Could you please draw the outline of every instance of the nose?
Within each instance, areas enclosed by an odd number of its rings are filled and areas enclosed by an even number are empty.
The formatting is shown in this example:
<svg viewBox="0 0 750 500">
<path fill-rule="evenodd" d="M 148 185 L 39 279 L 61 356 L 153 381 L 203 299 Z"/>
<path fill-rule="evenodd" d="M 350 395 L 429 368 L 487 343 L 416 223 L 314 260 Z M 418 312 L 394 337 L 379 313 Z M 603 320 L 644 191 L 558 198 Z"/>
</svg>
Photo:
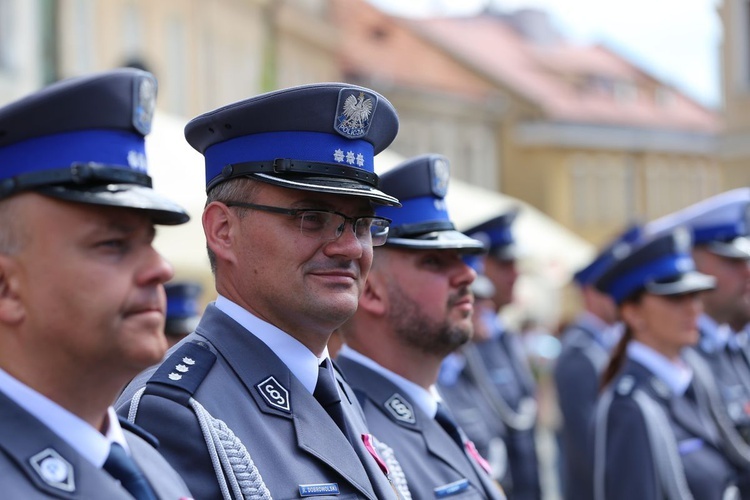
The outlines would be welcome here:
<svg viewBox="0 0 750 500">
<path fill-rule="evenodd" d="M 144 262 L 138 277 L 141 284 L 155 284 L 164 283 L 170 280 L 174 275 L 174 271 L 173 267 L 154 247 L 149 245 L 145 251 Z"/>
<path fill-rule="evenodd" d="M 327 255 L 342 255 L 352 259 L 357 259 L 361 257 L 367 244 L 363 242 L 356 236 L 352 220 L 346 220 L 337 229 L 337 234 L 336 238 L 326 243 L 323 249 Z"/>
<path fill-rule="evenodd" d="M 454 275 L 453 280 L 453 285 L 458 288 L 463 287 L 468 287 L 475 280 L 477 276 L 477 272 L 470 266 L 463 261 L 464 260 L 459 259 L 457 269 Z"/>
</svg>

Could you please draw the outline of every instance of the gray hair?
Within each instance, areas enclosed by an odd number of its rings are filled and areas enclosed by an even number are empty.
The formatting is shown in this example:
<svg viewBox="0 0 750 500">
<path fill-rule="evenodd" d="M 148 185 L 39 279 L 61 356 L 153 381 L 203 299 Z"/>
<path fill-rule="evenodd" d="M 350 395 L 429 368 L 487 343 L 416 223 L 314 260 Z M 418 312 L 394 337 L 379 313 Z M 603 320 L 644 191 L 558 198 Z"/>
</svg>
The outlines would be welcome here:
<svg viewBox="0 0 750 500">
<path fill-rule="evenodd" d="M 260 188 L 259 182 L 247 177 L 239 177 L 220 183 L 211 189 L 207 194 L 206 206 L 213 202 L 225 202 L 229 201 L 252 202 L 253 198 Z M 207 252 L 212 273 L 216 275 L 216 255 L 207 245 Z M 238 218 L 243 219 L 249 211 L 246 209 L 238 208 Z"/>
</svg>

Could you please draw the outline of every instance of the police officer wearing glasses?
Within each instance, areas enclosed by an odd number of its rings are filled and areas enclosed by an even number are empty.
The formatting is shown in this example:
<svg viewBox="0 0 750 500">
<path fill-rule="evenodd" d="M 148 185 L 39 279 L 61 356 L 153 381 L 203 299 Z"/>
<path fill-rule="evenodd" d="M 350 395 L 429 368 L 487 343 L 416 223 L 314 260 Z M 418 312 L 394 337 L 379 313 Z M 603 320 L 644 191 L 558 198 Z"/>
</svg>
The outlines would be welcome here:
<svg viewBox="0 0 750 500">
<path fill-rule="evenodd" d="M 202 218 L 218 296 L 206 309 L 196 330 L 177 346 L 159 367 L 139 377 L 121 399 L 119 411 L 160 438 L 160 450 L 185 478 L 197 498 L 295 498 L 313 496 L 380 499 L 397 497 L 387 468 L 376 450 L 378 443 L 368 431 L 357 399 L 329 359 L 326 345 L 331 333 L 354 313 L 372 262 L 373 248 L 386 242 L 390 220 L 375 215 L 374 205 L 398 205 L 397 199 L 379 190 L 372 158 L 394 140 L 399 123 L 394 108 L 384 97 L 368 89 L 339 83 L 325 83 L 286 89 L 254 97 L 199 116 L 186 125 L 187 141 L 205 156 L 208 200 Z"/>
<path fill-rule="evenodd" d="M 189 220 L 183 209 L 153 191 L 146 167 L 144 136 L 149 133 L 157 84 L 152 74 L 134 69 L 122 69 L 61 81 L 0 109 L 0 387 L 0 498 L 33 500 L 38 498 L 146 500 L 187 498 L 190 494 L 182 480 L 155 449 L 156 441 L 142 430 L 119 420 L 111 404 L 133 375 L 162 359 L 167 347 L 163 331 L 166 300 L 163 285 L 173 275 L 172 267 L 152 248 L 156 224 L 176 225 Z"/>
</svg>

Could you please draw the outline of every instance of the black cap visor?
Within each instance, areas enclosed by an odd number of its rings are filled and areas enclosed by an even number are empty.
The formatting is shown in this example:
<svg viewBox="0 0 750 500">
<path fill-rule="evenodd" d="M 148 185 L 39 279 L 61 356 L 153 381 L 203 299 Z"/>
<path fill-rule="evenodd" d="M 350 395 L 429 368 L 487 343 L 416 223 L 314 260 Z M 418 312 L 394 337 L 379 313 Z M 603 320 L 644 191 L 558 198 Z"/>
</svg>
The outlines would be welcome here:
<svg viewBox="0 0 750 500">
<path fill-rule="evenodd" d="M 504 261 L 508 262 L 517 260 L 521 256 L 521 252 L 519 248 L 514 242 L 508 245 L 496 246 L 489 249 L 488 256 L 500 261 Z"/>
<path fill-rule="evenodd" d="M 656 282 L 652 281 L 645 284 L 645 290 L 649 293 L 662 296 L 677 295 L 706 291 L 715 288 L 715 277 L 695 271 L 693 271 L 679 275 L 677 278 L 670 281 Z"/>
<path fill-rule="evenodd" d="M 366 198 L 375 203 L 383 205 L 400 207 L 401 205 L 398 199 L 383 192 L 368 184 L 349 179 L 315 176 L 295 175 L 281 176 L 258 173 L 248 175 L 248 176 L 268 183 L 287 188 L 333 194 Z"/>
<path fill-rule="evenodd" d="M 456 230 L 441 230 L 430 232 L 415 236 L 405 237 L 389 237 L 386 242 L 385 246 L 404 248 L 429 250 L 427 249 L 446 250 L 457 250 L 465 254 L 481 254 L 486 251 L 482 242 L 472 238 Z"/>
<path fill-rule="evenodd" d="M 167 319 L 165 325 L 165 334 L 171 336 L 185 336 L 195 331 L 200 321 L 200 316 L 192 316 L 194 317 L 176 318 Z"/>
<path fill-rule="evenodd" d="M 96 205 L 127 208 L 147 212 L 155 224 L 170 225 L 178 225 L 187 222 L 190 218 L 186 211 L 180 206 L 148 187 L 134 184 L 102 184 L 97 186 L 85 185 L 57 185 L 37 188 L 33 190 L 43 195 L 67 201 Z"/>
</svg>

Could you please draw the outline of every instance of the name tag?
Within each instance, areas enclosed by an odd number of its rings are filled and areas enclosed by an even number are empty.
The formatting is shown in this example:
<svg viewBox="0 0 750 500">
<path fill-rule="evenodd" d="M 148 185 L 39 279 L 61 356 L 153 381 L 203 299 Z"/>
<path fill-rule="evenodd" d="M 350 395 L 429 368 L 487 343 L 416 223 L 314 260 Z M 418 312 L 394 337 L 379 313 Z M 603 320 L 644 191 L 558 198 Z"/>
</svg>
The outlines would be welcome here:
<svg viewBox="0 0 750 500">
<path fill-rule="evenodd" d="M 329 495 L 339 495 L 340 493 L 339 488 L 337 483 L 322 483 L 320 484 L 315 484 L 299 485 L 299 492 L 302 497 L 322 496 Z"/>
<path fill-rule="evenodd" d="M 463 479 L 435 488 L 434 493 L 436 498 L 443 498 L 457 494 L 469 488 L 469 482 L 467 479 Z"/>
<path fill-rule="evenodd" d="M 678 450 L 680 455 L 685 455 L 696 451 L 702 448 L 704 444 L 703 440 L 699 438 L 690 438 L 682 441 L 678 443 Z"/>
</svg>

